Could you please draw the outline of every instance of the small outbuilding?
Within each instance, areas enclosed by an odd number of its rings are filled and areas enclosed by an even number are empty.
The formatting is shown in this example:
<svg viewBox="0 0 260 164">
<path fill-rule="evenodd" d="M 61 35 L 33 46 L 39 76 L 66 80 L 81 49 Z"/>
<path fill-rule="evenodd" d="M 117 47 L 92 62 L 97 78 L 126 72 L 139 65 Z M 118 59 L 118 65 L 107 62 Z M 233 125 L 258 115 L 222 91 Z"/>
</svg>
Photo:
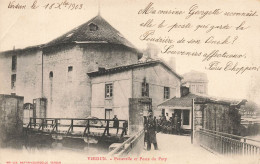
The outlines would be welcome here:
<svg viewBox="0 0 260 164">
<path fill-rule="evenodd" d="M 158 105 L 158 107 L 161 111 L 163 116 L 164 116 L 168 119 L 171 117 L 177 116 L 181 118 L 181 125 L 182 129 L 187 130 L 191 130 L 192 115 L 192 111 L 194 116 L 194 128 L 197 130 L 201 128 L 233 134 L 239 135 L 240 129 L 241 115 L 239 114 L 239 110 L 240 106 L 246 103 L 246 100 L 233 100 L 223 99 L 211 97 L 204 95 L 195 94 L 191 93 L 183 94 L 180 98 L 175 97 L 168 100 Z"/>
</svg>

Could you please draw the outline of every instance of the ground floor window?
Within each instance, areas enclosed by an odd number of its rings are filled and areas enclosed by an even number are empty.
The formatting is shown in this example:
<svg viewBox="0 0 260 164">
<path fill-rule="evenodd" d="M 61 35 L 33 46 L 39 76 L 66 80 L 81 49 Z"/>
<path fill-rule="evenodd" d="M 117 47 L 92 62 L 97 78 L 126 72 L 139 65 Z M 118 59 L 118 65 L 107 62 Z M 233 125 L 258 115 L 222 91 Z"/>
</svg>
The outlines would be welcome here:
<svg viewBox="0 0 260 164">
<path fill-rule="evenodd" d="M 112 113 L 112 109 L 105 109 L 105 119 L 112 119 L 113 117 Z"/>
<path fill-rule="evenodd" d="M 165 109 L 162 109 L 162 116 L 165 116 Z"/>
</svg>

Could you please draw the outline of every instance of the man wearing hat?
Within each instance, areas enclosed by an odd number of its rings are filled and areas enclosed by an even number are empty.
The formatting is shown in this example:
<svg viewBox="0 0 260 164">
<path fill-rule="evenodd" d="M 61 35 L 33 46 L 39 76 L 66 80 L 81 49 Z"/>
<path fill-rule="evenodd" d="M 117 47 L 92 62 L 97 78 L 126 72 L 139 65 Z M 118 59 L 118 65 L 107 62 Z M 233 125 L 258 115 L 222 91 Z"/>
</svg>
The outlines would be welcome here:
<svg viewBox="0 0 260 164">
<path fill-rule="evenodd" d="M 145 131 L 147 132 L 147 149 L 148 151 L 151 150 L 151 143 L 153 143 L 155 151 L 156 150 L 158 150 L 157 142 L 156 137 L 156 122 L 153 117 L 152 114 L 152 110 L 149 110 L 148 113 L 147 123 L 145 127 Z"/>
</svg>

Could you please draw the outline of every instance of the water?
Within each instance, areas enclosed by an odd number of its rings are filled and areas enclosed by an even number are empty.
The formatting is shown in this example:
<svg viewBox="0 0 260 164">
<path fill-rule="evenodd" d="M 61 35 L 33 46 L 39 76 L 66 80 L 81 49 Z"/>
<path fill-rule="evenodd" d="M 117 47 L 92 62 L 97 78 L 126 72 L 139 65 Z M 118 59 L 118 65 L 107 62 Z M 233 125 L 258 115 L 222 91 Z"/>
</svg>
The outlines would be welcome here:
<svg viewBox="0 0 260 164">
<path fill-rule="evenodd" d="M 61 140 L 55 140 L 49 135 L 31 135 L 27 136 L 22 136 L 21 138 L 8 140 L 8 142 L 2 143 L 2 147 L 0 150 L 0 163 L 6 164 L 8 162 L 17 163 L 19 164 L 23 162 L 44 162 L 49 164 L 51 163 L 55 164 L 62 163 L 83 163 L 87 161 L 89 157 L 98 157 L 96 156 L 104 157 L 108 153 L 109 147 L 111 143 L 100 142 L 96 144 L 91 144 L 85 143 L 83 139 L 77 138 L 79 139 L 65 138 Z"/>
</svg>

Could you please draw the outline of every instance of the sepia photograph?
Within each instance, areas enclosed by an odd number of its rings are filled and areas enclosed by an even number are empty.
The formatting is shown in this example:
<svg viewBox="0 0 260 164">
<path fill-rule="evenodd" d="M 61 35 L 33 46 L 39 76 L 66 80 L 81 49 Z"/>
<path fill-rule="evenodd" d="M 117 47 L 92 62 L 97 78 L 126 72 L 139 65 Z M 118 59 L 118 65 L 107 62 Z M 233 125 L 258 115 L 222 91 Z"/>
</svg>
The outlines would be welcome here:
<svg viewBox="0 0 260 164">
<path fill-rule="evenodd" d="M 144 0 L 0 0 L 0 164 L 70 164 L 111 163 L 202 164 L 260 164 L 260 9 L 260 0 L 254 0 Z"/>
</svg>

